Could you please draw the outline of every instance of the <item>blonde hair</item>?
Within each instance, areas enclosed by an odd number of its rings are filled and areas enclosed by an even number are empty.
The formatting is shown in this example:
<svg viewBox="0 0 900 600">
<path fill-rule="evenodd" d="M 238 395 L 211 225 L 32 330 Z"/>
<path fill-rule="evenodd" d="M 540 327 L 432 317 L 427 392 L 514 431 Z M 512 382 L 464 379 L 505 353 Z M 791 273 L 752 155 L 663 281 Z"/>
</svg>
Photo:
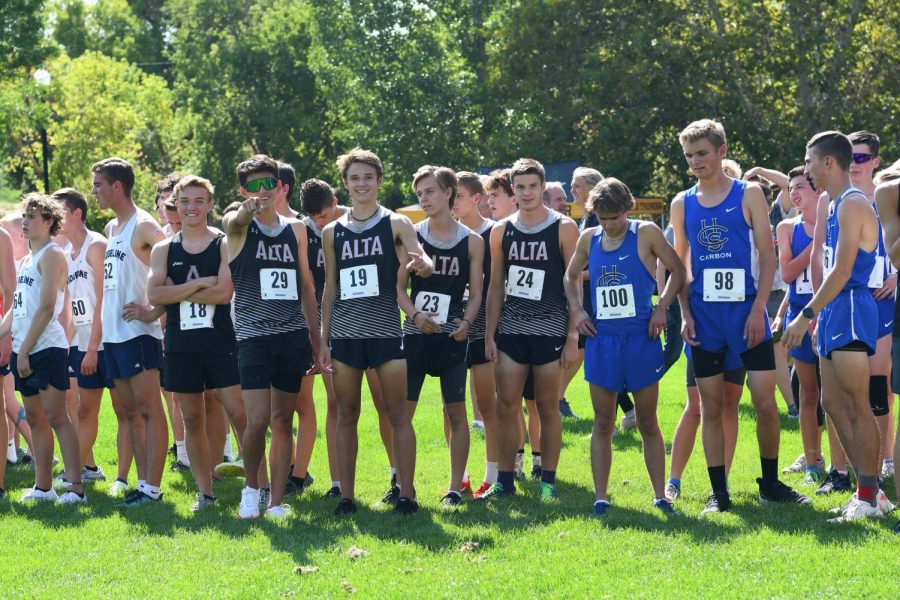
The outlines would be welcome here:
<svg viewBox="0 0 900 600">
<path fill-rule="evenodd" d="M 180 178 L 173 188 L 173 195 L 176 199 L 182 190 L 191 187 L 199 187 L 203 188 L 207 191 L 209 201 L 212 202 L 215 190 L 214 186 L 208 179 L 194 175 L 187 175 Z"/>
<path fill-rule="evenodd" d="M 63 203 L 49 196 L 38 193 L 29 193 L 24 196 L 19 208 L 24 216 L 30 213 L 37 213 L 45 220 L 52 221 L 49 232 L 51 237 L 57 235 L 61 228 L 64 217 Z"/>
<path fill-rule="evenodd" d="M 723 159 L 722 164 L 722 171 L 728 176 L 734 179 L 741 179 L 743 172 L 741 166 L 735 161 L 731 159 Z"/>
<path fill-rule="evenodd" d="M 727 143 L 725 131 L 723 126 L 720 122 L 710 119 L 702 119 L 691 123 L 683 130 L 679 133 L 679 141 L 682 145 L 704 139 L 708 139 L 716 149 Z"/>
</svg>

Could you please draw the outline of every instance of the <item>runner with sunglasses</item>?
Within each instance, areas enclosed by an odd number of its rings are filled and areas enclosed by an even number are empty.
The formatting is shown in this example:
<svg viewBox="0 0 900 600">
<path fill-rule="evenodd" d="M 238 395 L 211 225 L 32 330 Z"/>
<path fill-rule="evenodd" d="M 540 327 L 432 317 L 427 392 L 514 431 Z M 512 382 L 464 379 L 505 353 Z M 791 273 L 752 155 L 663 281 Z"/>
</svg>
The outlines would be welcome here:
<svg viewBox="0 0 900 600">
<path fill-rule="evenodd" d="M 306 228 L 300 221 L 283 218 L 275 211 L 275 195 L 283 186 L 278 180 L 278 164 L 266 155 L 256 155 L 238 165 L 236 170 L 243 201 L 239 210 L 228 214 L 223 219 L 235 295 L 235 322 L 241 387 L 248 423 L 243 438 L 243 448 L 246 484 L 243 490 L 238 519 L 253 519 L 259 517 L 260 485 L 258 470 L 264 459 L 267 429 L 271 426 L 272 434 L 270 454 L 271 494 L 265 516 L 276 519 L 286 519 L 286 508 L 281 502 L 286 488 L 292 453 L 292 423 L 298 395 L 304 375 L 316 362 L 314 354 L 320 340 L 314 286 L 308 266 Z"/>
</svg>

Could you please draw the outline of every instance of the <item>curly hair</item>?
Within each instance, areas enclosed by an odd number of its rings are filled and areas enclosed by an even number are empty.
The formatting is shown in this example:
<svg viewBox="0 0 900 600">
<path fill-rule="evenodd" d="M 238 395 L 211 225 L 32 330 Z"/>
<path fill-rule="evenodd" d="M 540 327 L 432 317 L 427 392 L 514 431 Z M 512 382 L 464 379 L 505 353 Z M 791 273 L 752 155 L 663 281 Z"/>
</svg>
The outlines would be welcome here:
<svg viewBox="0 0 900 600">
<path fill-rule="evenodd" d="M 58 200 L 46 195 L 38 193 L 29 193 L 24 196 L 19 208 L 23 215 L 36 214 L 40 215 L 44 220 L 51 221 L 50 230 L 49 232 L 51 237 L 56 236 L 60 231 L 64 218 L 63 204 Z"/>
</svg>

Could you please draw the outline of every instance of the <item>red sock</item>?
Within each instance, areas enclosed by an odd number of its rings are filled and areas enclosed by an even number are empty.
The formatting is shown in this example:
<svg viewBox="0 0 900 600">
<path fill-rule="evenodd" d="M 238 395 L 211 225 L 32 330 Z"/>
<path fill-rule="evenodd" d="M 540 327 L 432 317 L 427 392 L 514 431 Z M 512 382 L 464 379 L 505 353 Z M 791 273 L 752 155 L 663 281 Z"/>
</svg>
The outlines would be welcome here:
<svg viewBox="0 0 900 600">
<path fill-rule="evenodd" d="M 874 505 L 878 489 L 878 485 L 870 486 L 866 486 L 859 484 L 857 488 L 857 496 L 860 501 L 865 501 L 869 503 Z"/>
</svg>

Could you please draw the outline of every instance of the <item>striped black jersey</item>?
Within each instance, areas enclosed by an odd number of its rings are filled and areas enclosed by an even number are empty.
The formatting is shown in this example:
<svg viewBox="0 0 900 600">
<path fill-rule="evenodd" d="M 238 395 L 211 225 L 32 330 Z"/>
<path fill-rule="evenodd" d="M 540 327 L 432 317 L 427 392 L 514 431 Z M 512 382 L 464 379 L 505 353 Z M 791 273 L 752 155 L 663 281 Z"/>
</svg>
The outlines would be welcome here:
<svg viewBox="0 0 900 600">
<path fill-rule="evenodd" d="M 311 218 L 307 217 L 302 220 L 307 229 L 307 254 L 309 269 L 314 281 L 317 305 L 320 306 L 325 282 L 325 265 L 324 250 L 322 244 L 322 232 Z"/>
<path fill-rule="evenodd" d="M 491 270 L 490 238 L 492 229 L 496 222 L 490 219 L 485 219 L 479 228 L 476 232 L 482 237 L 484 244 L 483 275 L 482 300 L 481 305 L 473 321 L 469 330 L 469 339 L 474 340 L 485 338 L 486 323 L 486 304 L 487 294 L 490 282 Z"/>
<path fill-rule="evenodd" d="M 229 263 L 235 290 L 235 327 L 238 340 L 304 329 L 306 324 L 301 308 L 300 297 L 301 284 L 297 252 L 297 240 L 291 225 L 295 220 L 280 216 L 277 227 L 270 228 L 253 219 L 248 228 L 244 245 L 239 254 Z"/>
<path fill-rule="evenodd" d="M 549 336 L 567 336 L 568 322 L 567 303 L 563 287 L 563 279 L 566 266 L 559 248 L 559 238 L 561 215 L 551 210 L 548 215 L 544 222 L 534 226 L 526 226 L 519 222 L 517 213 L 510 217 L 504 225 L 502 248 L 506 264 L 506 297 L 502 307 L 498 333 L 503 334 L 515 334 Z"/>
<path fill-rule="evenodd" d="M 332 338 L 358 339 L 399 337 L 401 333 L 396 290 L 399 261 L 395 247 L 389 210 L 379 206 L 376 214 L 360 228 L 352 223 L 349 213 L 341 217 L 335 223 L 334 236 L 334 250 L 336 273 L 336 290 L 331 321 L 330 334 Z"/>
<path fill-rule="evenodd" d="M 454 323 L 454 319 L 462 319 L 464 312 L 464 297 L 469 279 L 469 242 L 468 237 L 471 230 L 458 222 L 455 237 L 448 241 L 438 241 L 430 234 L 427 220 L 416 224 L 417 235 L 426 255 L 430 257 L 435 265 L 431 277 L 423 278 L 414 273 L 410 275 L 411 297 L 418 311 L 438 314 L 430 316 L 441 326 L 442 333 L 450 334 L 458 327 Z M 404 323 L 403 331 L 404 335 L 422 334 L 419 329 L 408 316 Z"/>
</svg>

